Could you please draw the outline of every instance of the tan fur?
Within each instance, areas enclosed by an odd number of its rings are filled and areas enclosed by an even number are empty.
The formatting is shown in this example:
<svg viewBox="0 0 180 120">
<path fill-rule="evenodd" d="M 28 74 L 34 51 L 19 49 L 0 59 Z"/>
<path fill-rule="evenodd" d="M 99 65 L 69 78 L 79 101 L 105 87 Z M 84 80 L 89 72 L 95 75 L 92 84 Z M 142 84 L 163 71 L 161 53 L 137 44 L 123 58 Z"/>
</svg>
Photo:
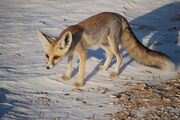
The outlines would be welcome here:
<svg viewBox="0 0 180 120">
<path fill-rule="evenodd" d="M 79 66 L 79 74 L 78 79 L 74 85 L 78 87 L 83 86 L 84 82 L 83 83 L 85 71 L 86 55 L 86 48 L 96 45 L 104 49 L 107 54 L 107 58 L 104 64 L 100 66 L 100 70 L 107 70 L 114 54 L 117 60 L 114 70 L 109 77 L 113 78 L 118 75 L 122 60 L 122 57 L 120 53 L 118 48 L 118 44 L 121 43 L 123 48 L 126 50 L 129 55 L 137 61 L 143 64 L 163 69 L 167 69 L 174 66 L 169 57 L 159 52 L 154 51 L 149 49 L 139 42 L 130 27 L 126 19 L 117 13 L 105 12 L 102 13 L 98 14 L 87 19 L 86 19 L 78 24 L 69 27 L 60 33 L 60 34 L 56 41 L 48 40 L 49 46 L 47 49 L 46 53 L 53 57 L 57 53 L 61 59 L 66 55 L 68 55 L 68 68 L 66 72 L 62 77 L 62 79 L 66 80 L 70 79 L 71 75 L 73 53 L 78 53 L 80 61 Z M 41 34 L 37 32 L 40 39 L 44 39 Z M 64 49 L 59 50 L 59 46 L 65 46 Z M 41 42 L 45 42 L 47 46 L 47 41 L 40 40 Z M 72 34 L 72 38 L 70 37 Z"/>
</svg>

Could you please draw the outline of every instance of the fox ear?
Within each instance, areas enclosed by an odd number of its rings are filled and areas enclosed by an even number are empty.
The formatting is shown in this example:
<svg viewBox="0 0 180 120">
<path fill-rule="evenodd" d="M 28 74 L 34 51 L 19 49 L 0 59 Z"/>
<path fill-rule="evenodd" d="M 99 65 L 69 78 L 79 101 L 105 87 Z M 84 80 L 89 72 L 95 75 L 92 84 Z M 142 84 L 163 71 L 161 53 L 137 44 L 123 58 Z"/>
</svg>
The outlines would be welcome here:
<svg viewBox="0 0 180 120">
<path fill-rule="evenodd" d="M 68 32 L 64 33 L 64 34 L 59 41 L 59 45 L 58 43 L 60 49 L 65 49 L 70 47 L 72 42 L 72 33 L 71 32 Z"/>
<path fill-rule="evenodd" d="M 45 50 L 46 49 L 47 49 L 51 42 L 47 37 L 47 35 L 46 35 L 40 31 L 38 30 L 36 30 L 36 32 L 38 36 L 38 38 L 42 44 Z"/>
</svg>

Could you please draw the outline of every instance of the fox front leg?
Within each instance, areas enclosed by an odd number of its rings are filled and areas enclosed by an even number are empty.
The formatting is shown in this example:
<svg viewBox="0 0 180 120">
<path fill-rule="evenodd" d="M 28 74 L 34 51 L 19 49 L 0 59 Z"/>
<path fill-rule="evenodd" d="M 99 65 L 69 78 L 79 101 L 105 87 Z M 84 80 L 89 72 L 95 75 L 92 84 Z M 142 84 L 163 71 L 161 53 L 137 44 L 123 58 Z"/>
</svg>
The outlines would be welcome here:
<svg viewBox="0 0 180 120">
<path fill-rule="evenodd" d="M 86 57 L 86 50 L 84 49 L 80 52 L 79 53 L 80 62 L 79 65 L 79 74 L 78 72 L 79 76 L 78 74 L 78 79 L 74 84 L 77 88 L 82 87 L 84 83 L 84 77 L 85 71 Z"/>
<path fill-rule="evenodd" d="M 69 55 L 68 57 L 68 61 L 66 73 L 61 77 L 63 80 L 69 80 L 71 77 L 72 69 L 72 65 L 73 55 Z"/>
</svg>

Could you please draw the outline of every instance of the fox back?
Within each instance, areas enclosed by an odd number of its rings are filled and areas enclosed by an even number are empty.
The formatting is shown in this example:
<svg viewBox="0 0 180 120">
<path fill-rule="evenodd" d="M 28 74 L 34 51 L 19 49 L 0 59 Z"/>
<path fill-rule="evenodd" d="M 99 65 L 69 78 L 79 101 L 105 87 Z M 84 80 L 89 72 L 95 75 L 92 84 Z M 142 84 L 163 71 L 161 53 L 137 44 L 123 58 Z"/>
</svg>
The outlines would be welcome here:
<svg viewBox="0 0 180 120">
<path fill-rule="evenodd" d="M 117 38 L 117 42 L 119 42 L 119 38 L 121 30 L 121 27 L 123 23 L 123 17 L 116 13 L 104 12 L 86 19 L 78 24 L 71 26 L 64 30 L 60 35 L 61 37 L 65 32 L 69 31 L 72 32 L 73 36 L 73 40 L 77 42 L 77 41 L 82 43 L 83 45 L 87 47 L 95 45 L 107 44 L 108 40 L 107 37 L 109 36 Z"/>
</svg>

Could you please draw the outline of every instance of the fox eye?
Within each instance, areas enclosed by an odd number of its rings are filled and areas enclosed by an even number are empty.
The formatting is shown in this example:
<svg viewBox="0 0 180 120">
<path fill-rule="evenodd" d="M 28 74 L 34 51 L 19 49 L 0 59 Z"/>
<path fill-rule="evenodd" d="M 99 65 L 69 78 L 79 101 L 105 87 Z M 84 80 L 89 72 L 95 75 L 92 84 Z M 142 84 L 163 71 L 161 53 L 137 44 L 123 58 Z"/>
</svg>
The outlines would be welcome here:
<svg viewBox="0 0 180 120">
<path fill-rule="evenodd" d="M 57 55 L 52 58 L 55 59 L 55 60 L 59 58 L 60 56 Z"/>
<path fill-rule="evenodd" d="M 45 54 L 46 58 L 49 58 L 49 55 L 47 54 Z"/>
</svg>

